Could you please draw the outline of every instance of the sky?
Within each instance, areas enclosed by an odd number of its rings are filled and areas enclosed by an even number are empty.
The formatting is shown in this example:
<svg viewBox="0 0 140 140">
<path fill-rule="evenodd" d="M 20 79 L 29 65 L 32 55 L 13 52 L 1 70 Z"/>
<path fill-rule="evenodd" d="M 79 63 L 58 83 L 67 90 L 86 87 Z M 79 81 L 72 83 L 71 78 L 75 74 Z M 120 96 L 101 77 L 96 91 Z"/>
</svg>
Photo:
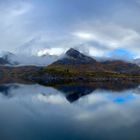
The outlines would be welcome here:
<svg viewBox="0 0 140 140">
<path fill-rule="evenodd" d="M 140 0 L 0 0 L 0 52 L 9 51 L 15 53 L 25 53 L 31 55 L 41 55 L 47 53 L 53 55 L 59 55 L 63 53 L 70 48 L 75 48 L 79 50 L 92 56 L 99 57 L 110 57 L 126 59 L 139 58 L 140 56 L 140 15 Z"/>
</svg>

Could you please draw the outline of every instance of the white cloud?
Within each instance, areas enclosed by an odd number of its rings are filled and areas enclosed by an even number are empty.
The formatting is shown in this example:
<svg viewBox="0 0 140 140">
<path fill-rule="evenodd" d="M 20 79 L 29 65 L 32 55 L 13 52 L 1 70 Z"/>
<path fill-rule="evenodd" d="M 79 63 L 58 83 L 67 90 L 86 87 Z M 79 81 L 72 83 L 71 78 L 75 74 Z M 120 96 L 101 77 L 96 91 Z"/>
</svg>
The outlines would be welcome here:
<svg viewBox="0 0 140 140">
<path fill-rule="evenodd" d="M 17 47 L 27 40 L 31 35 L 32 33 L 27 29 L 26 24 L 27 21 L 26 18 L 25 18 L 32 8 L 31 4 L 19 1 L 18 3 L 18 1 L 15 3 L 9 3 L 7 7 L 7 5 L 1 5 L 0 8 L 1 9 L 0 14 L 0 46 L 0 50 L 7 51 L 12 51 Z"/>
<path fill-rule="evenodd" d="M 97 22 L 98 23 L 93 22 L 95 23 L 89 23 L 81 25 L 78 26 L 79 29 L 78 30 L 80 31 L 76 32 L 74 30 L 74 36 L 80 39 L 86 44 L 91 41 L 94 43 L 92 44 L 97 44 L 92 46 L 92 50 L 90 47 L 90 52 L 94 52 L 95 51 L 95 53 L 91 53 L 94 54 L 104 54 L 102 55 L 106 54 L 104 52 L 120 48 L 122 48 L 126 49 L 131 52 L 131 51 L 137 55 L 139 55 L 138 52 L 138 51 L 140 48 L 140 33 L 134 30 L 134 29 L 122 27 L 122 26 L 111 23 L 107 23 Z M 97 53 L 96 52 L 97 51 Z"/>
<path fill-rule="evenodd" d="M 75 33 L 74 34 L 74 35 L 82 39 L 89 40 L 91 40 L 95 38 L 93 34 L 85 32 L 77 32 Z"/>
<path fill-rule="evenodd" d="M 47 54 L 52 55 L 60 55 L 64 52 L 64 48 L 46 48 L 44 49 L 40 49 L 37 53 L 38 56 L 42 56 Z"/>
<path fill-rule="evenodd" d="M 42 94 L 38 94 L 40 95 L 37 95 L 37 99 L 42 102 L 53 104 L 56 104 L 61 105 L 62 104 L 63 105 L 68 103 L 65 98 L 64 96 L 60 95 L 49 95 L 43 96 Z"/>
<path fill-rule="evenodd" d="M 133 5 L 129 5 L 129 3 L 123 7 L 117 8 L 120 10 L 113 10 L 112 8 L 112 13 L 110 17 L 107 15 L 98 16 L 98 12 L 96 18 L 94 14 L 89 16 L 83 21 L 78 20 L 76 21 L 72 20 L 71 26 L 72 30 L 67 27 L 62 27 L 66 25 L 60 25 L 56 28 L 53 22 L 58 20 L 53 19 L 54 17 L 48 16 L 51 13 L 53 13 L 51 7 L 48 7 L 48 13 L 40 10 L 43 9 L 43 5 L 38 5 L 42 8 L 35 9 L 38 10 L 35 14 L 33 9 L 38 7 L 33 0 L 29 1 L 25 0 L 26 1 L 7 2 L 3 2 L 6 4 L 1 4 L 0 7 L 0 51 L 15 51 L 19 53 L 25 53 L 33 55 L 37 55 L 39 56 L 47 54 L 55 55 L 59 55 L 64 52 L 68 49 L 72 47 L 76 48 L 93 56 L 102 56 L 106 55 L 110 51 L 120 48 L 123 48 L 135 54 L 135 57 L 140 57 L 139 50 L 140 52 L 140 38 L 139 25 L 134 24 L 135 19 L 139 21 L 138 17 L 131 17 L 138 14 L 138 10 L 133 3 Z M 35 21 L 33 18 L 37 13 L 40 20 L 36 19 Z M 126 23 L 122 17 L 126 16 L 126 20 L 131 22 Z M 39 29 L 35 29 L 37 25 L 38 23 Z M 46 17 L 49 19 L 44 20 L 44 17 Z M 64 24 L 66 23 L 65 19 L 63 19 Z M 53 15 L 57 18 L 57 14 Z M 42 26 L 45 28 L 42 31 Z M 134 1 L 139 3 L 138 0 Z M 132 6 L 132 9 L 128 8 Z M 133 19 L 133 25 L 131 23 Z M 117 6 L 111 5 L 113 7 Z M 126 15 L 129 13 L 131 15 Z M 64 14 L 60 16 L 65 16 Z"/>
</svg>

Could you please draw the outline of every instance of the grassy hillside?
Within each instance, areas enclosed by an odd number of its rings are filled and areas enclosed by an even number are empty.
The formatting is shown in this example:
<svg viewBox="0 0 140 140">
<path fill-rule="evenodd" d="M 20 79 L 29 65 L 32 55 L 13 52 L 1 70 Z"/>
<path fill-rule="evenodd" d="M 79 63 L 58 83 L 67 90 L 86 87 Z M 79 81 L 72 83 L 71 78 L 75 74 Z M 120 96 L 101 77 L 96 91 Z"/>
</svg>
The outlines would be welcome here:
<svg viewBox="0 0 140 140">
<path fill-rule="evenodd" d="M 96 71 L 92 70 L 91 66 L 89 65 L 80 65 L 76 66 L 75 64 L 75 66 L 71 65 L 66 66 L 58 65 L 50 65 L 50 66 L 43 68 L 41 73 L 43 74 L 48 73 L 54 75 L 59 75 L 67 77 L 75 76 L 79 76 L 90 77 L 88 78 L 93 77 L 119 77 L 117 78 L 122 77 L 133 77 L 140 78 L 140 75 L 138 74 L 132 73 L 134 74 L 128 73 L 122 73 L 110 71 L 98 71 L 98 70 Z"/>
</svg>

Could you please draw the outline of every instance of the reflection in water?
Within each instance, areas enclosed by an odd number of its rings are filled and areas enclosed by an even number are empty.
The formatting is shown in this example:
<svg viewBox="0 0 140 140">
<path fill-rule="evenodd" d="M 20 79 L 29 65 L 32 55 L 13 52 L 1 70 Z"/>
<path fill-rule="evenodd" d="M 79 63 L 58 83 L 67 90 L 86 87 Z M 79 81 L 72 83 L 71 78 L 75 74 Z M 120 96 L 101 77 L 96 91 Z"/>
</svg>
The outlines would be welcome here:
<svg viewBox="0 0 140 140">
<path fill-rule="evenodd" d="M 77 100 L 81 97 L 87 95 L 91 93 L 95 90 L 95 87 L 90 86 L 86 86 L 82 85 L 84 86 L 80 85 L 60 85 L 62 86 L 58 86 L 57 89 L 63 93 L 64 93 L 66 97 L 69 102 L 73 102 Z"/>
<path fill-rule="evenodd" d="M 18 88 L 18 85 L 11 84 L 13 85 L 0 85 L 0 93 L 1 93 L 6 96 L 9 96 L 10 94 L 10 90 Z"/>
<path fill-rule="evenodd" d="M 52 87 L 47 87 L 35 84 L 36 85 L 27 85 L 17 84 L 1 85 L 0 88 L 0 127 L 0 139 L 5 140 L 11 139 L 14 140 L 59 140 L 57 139 L 66 140 L 91 140 L 95 139 L 100 140 L 109 139 L 113 140 L 124 139 L 130 140 L 132 139 L 139 140 L 140 138 L 139 132 L 140 126 L 140 94 L 140 87 L 134 84 L 130 84 L 121 88 L 117 88 L 120 86 L 110 85 L 104 85 L 100 83 L 85 85 L 63 85 Z M 103 86 L 98 86 L 101 84 Z"/>
<path fill-rule="evenodd" d="M 95 82 L 97 83 L 86 84 L 88 85 L 84 84 L 75 85 L 77 84 L 65 85 L 63 85 L 55 86 L 56 89 L 65 94 L 67 99 L 69 102 L 73 102 L 77 100 L 83 96 L 90 94 L 94 91 L 98 89 L 102 90 L 106 90 L 111 91 L 109 90 L 116 92 L 114 91 L 118 91 L 120 92 L 125 90 L 137 88 L 139 85 L 136 83 L 129 83 L 131 82 L 127 83 L 115 82 L 116 83 L 110 82 L 103 83 L 99 82 Z"/>
</svg>

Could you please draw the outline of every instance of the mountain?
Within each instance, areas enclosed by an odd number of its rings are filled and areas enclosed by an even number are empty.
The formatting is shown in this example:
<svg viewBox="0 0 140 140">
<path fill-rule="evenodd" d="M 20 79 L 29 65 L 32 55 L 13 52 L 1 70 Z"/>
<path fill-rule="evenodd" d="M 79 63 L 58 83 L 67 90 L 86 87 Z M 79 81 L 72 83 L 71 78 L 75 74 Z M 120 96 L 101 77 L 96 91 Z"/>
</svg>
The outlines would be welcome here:
<svg viewBox="0 0 140 140">
<path fill-rule="evenodd" d="M 81 53 L 78 51 L 72 48 L 70 49 L 66 52 L 64 57 L 62 59 L 58 60 L 51 64 L 52 65 L 47 66 L 47 69 L 52 70 L 57 70 L 61 72 L 68 71 L 73 73 L 77 73 L 81 72 L 79 73 L 90 72 L 107 72 L 111 70 L 108 69 L 103 65 L 99 62 L 98 62 L 94 59 Z"/>
<path fill-rule="evenodd" d="M 138 65 L 128 62 L 127 62 L 120 60 L 108 60 L 103 62 L 99 62 L 96 60 L 88 56 L 87 56 L 72 48 L 68 50 L 63 58 L 53 63 L 47 67 L 46 68 L 47 71 L 51 72 L 51 71 L 67 73 L 67 72 L 71 73 L 80 74 L 87 74 L 91 75 L 99 73 L 115 73 L 136 74 L 140 74 L 140 68 Z"/>
<path fill-rule="evenodd" d="M 134 59 L 133 62 L 134 63 L 138 65 L 139 67 L 140 65 L 140 58 L 136 58 L 138 59 Z"/>
<path fill-rule="evenodd" d="M 14 56 L 9 59 L 13 62 L 15 62 L 15 60 L 18 64 L 18 66 L 25 65 L 25 66 L 28 65 L 42 66 L 46 66 L 57 60 L 59 57 L 54 55 L 47 55 L 43 56 L 29 55 L 31 56 L 24 54 L 15 54 Z"/>
<path fill-rule="evenodd" d="M 140 68 L 138 65 L 128 62 L 117 60 L 112 60 L 108 61 L 100 62 L 96 60 L 91 57 L 87 56 L 72 48 L 66 52 L 64 57 L 58 60 L 47 66 L 32 66 L 30 65 L 13 67 L 5 66 L 0 66 L 0 78 L 4 81 L 9 81 L 7 82 L 16 81 L 25 81 L 36 82 L 42 84 L 49 85 L 61 83 L 63 84 L 69 82 L 85 82 L 114 81 L 124 81 L 126 82 L 131 81 L 140 82 Z M 24 59 L 28 60 L 26 56 Z M 28 62 L 31 62 L 30 58 Z"/>
<path fill-rule="evenodd" d="M 72 48 L 70 49 L 66 52 L 66 57 L 59 61 L 63 62 L 61 63 L 64 64 L 66 63 L 67 64 L 95 64 L 96 62 L 97 61 L 92 58 L 87 56 Z"/>
<path fill-rule="evenodd" d="M 101 63 L 111 70 L 117 72 L 118 73 L 133 74 L 140 74 L 140 67 L 136 64 L 130 62 L 126 62 L 121 60 L 109 60 L 107 61 L 101 62 Z"/>
<path fill-rule="evenodd" d="M 38 56 L 34 55 L 20 54 L 16 54 L 16 53 L 14 54 L 10 52 L 1 52 L 0 55 L 1 56 L 0 59 L 0 65 L 5 65 L 16 66 L 29 65 L 42 66 L 46 66 L 57 60 L 60 57 L 53 55 L 51 55 L 47 54 L 49 55 Z"/>
<path fill-rule="evenodd" d="M 11 63 L 6 59 L 2 57 L 0 57 L 0 65 L 7 65 Z"/>
<path fill-rule="evenodd" d="M 0 55 L 0 65 L 12 65 L 12 61 L 11 63 L 10 58 L 13 54 L 9 52 L 1 52 Z"/>
</svg>

